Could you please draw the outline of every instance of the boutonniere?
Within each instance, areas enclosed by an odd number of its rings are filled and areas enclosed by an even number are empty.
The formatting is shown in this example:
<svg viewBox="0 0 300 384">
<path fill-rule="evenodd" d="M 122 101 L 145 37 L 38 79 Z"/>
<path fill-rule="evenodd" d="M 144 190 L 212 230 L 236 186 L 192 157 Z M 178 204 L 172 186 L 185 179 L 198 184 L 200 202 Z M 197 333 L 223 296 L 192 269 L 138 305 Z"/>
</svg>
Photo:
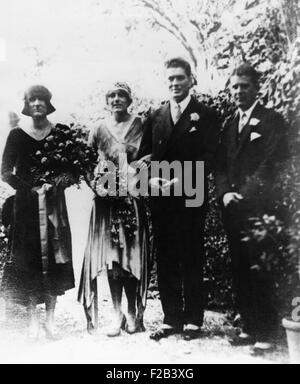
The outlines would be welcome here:
<svg viewBox="0 0 300 384">
<path fill-rule="evenodd" d="M 250 126 L 257 126 L 260 122 L 260 120 L 255 118 L 251 118 L 250 123 L 249 122 Z"/>
<path fill-rule="evenodd" d="M 250 140 L 251 142 L 258 139 L 262 137 L 262 135 L 258 133 L 254 132 L 253 133 L 252 131 Z"/>
<path fill-rule="evenodd" d="M 196 122 L 200 121 L 200 115 L 197 113 L 193 113 L 189 116 L 191 116 L 191 120 L 192 122 Z"/>
</svg>

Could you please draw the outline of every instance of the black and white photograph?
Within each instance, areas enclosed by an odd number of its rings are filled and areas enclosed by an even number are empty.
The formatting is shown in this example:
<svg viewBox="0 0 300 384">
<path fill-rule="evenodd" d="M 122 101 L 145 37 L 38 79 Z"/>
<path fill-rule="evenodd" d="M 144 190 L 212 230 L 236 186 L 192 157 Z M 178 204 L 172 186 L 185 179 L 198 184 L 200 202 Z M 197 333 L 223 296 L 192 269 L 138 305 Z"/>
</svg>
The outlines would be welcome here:
<svg viewBox="0 0 300 384">
<path fill-rule="evenodd" d="M 126 380 L 137 382 L 165 379 L 199 381 L 199 366 L 209 364 L 246 365 L 279 365 L 300 364 L 300 2 L 292 0 L 1 0 L 0 11 L 0 364 L 94 364 L 103 366 L 102 378 L 107 381 Z"/>
</svg>

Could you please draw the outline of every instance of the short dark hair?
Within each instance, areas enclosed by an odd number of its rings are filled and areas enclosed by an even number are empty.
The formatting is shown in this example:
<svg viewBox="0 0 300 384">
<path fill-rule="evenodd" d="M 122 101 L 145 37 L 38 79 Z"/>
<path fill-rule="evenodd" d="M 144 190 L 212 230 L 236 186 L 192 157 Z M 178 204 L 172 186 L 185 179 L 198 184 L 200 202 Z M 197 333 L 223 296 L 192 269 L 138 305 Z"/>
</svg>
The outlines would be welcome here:
<svg viewBox="0 0 300 384">
<path fill-rule="evenodd" d="M 236 76 L 246 76 L 250 77 L 252 81 L 255 85 L 259 86 L 260 78 L 260 74 L 251 64 L 247 63 L 243 63 L 235 68 L 231 76 L 231 77 Z"/>
<path fill-rule="evenodd" d="M 166 69 L 173 68 L 177 68 L 179 67 L 184 69 L 188 77 L 192 76 L 192 70 L 191 66 L 189 62 L 183 58 L 179 57 L 177 57 L 175 58 L 169 59 L 169 60 L 165 62 L 165 67 Z"/>
<path fill-rule="evenodd" d="M 23 114 L 27 116 L 31 116 L 30 108 L 29 103 L 31 99 L 39 98 L 45 102 L 47 106 L 47 113 L 48 115 L 56 111 L 54 107 L 51 103 L 52 95 L 51 93 L 45 86 L 41 85 L 34 85 L 29 88 L 25 93 L 24 98 L 24 107 L 22 113 Z"/>
</svg>

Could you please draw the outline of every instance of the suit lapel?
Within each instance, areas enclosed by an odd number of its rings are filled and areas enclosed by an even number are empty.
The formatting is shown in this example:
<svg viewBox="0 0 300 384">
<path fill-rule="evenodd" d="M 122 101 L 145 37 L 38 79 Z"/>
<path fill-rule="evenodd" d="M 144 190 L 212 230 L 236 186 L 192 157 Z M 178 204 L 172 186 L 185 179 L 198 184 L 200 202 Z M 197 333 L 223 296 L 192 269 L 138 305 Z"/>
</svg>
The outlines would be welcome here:
<svg viewBox="0 0 300 384">
<path fill-rule="evenodd" d="M 171 136 L 174 129 L 174 125 L 172 121 L 170 108 L 170 104 L 168 103 L 162 107 L 159 116 L 156 121 L 154 128 L 154 135 L 153 139 L 154 143 L 153 144 L 155 158 L 160 158 L 166 150 Z"/>
<path fill-rule="evenodd" d="M 243 149 L 249 140 L 251 132 L 252 132 L 256 127 L 250 124 L 251 120 L 254 118 L 261 120 L 261 118 L 262 106 L 259 104 L 257 104 L 249 120 L 247 125 L 244 128 L 242 133 L 241 134 L 239 144 L 237 149 L 236 156 L 237 157 Z"/>
<path fill-rule="evenodd" d="M 190 102 L 175 126 L 172 120 L 170 103 L 166 104 L 161 110 L 160 115 L 156 122 L 154 132 L 154 154 L 156 159 L 161 159 L 168 149 L 170 149 L 186 131 L 192 127 L 190 115 L 194 112 L 199 113 L 199 105 L 197 101 L 192 97 Z"/>
<path fill-rule="evenodd" d="M 174 129 L 172 136 L 169 143 L 169 147 L 171 147 L 187 130 L 191 128 L 191 120 L 190 115 L 193 111 L 197 105 L 196 106 L 196 102 L 193 97 L 190 102 L 178 121 L 175 126 Z"/>
<path fill-rule="evenodd" d="M 238 131 L 239 119 L 239 115 L 237 112 L 233 120 L 229 123 L 228 130 L 229 130 L 228 135 L 228 154 L 231 156 L 229 157 L 234 157 L 237 151 L 238 147 Z"/>
</svg>

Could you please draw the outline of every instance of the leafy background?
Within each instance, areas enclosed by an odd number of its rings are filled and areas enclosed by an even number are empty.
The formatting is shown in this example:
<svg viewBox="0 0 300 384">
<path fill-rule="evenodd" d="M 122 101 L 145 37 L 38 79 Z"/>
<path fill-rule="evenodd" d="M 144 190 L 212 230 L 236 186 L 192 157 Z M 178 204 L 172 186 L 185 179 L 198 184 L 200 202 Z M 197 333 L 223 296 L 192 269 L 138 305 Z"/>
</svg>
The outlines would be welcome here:
<svg viewBox="0 0 300 384">
<path fill-rule="evenodd" d="M 122 77 L 131 84 L 135 92 L 133 111 L 144 115 L 151 108 L 157 107 L 166 96 L 161 63 L 170 55 L 179 54 L 186 56 L 192 63 L 198 84 L 195 91 L 200 100 L 216 109 L 224 122 L 235 111 L 227 88 L 229 76 L 234 66 L 243 61 L 251 62 L 262 74 L 261 100 L 266 106 L 274 108 L 284 115 L 290 126 L 289 133 L 291 158 L 280 166 L 275 187 L 284 190 L 284 199 L 274 203 L 274 212 L 254 220 L 249 228 L 249 241 L 255 242 L 265 250 L 262 254 L 262 263 L 272 270 L 276 277 L 278 305 L 283 312 L 288 311 L 289 301 L 287 294 L 295 295 L 297 276 L 299 261 L 300 237 L 299 197 L 300 180 L 299 169 L 300 67 L 299 2 L 295 0 L 167 0 L 161 1 L 153 0 L 91 0 L 72 2 L 45 2 L 45 9 L 38 9 L 36 0 L 31 0 L 22 5 L 13 0 L 3 0 L 1 15 L 1 32 L 6 37 L 12 54 L 8 61 L 0 63 L 0 69 L 4 75 L 0 98 L 1 104 L 17 111 L 21 109 L 16 99 L 21 100 L 25 84 L 43 83 L 49 86 L 55 95 L 55 103 L 60 111 L 54 117 L 61 122 L 79 125 L 89 130 L 105 115 L 105 92 L 108 82 Z M 214 194 L 214 185 L 211 179 L 211 210 L 207 221 L 206 236 L 207 261 L 206 280 L 209 307 L 224 309 L 232 308 L 234 301 L 231 285 L 230 261 L 227 244 Z M 11 192 L 5 185 L 0 185 L 0 204 Z M 156 294 L 156 280 L 154 275 L 150 292 Z M 19 28 L 8 27 L 8 19 L 12 20 Z M 28 26 L 24 28 L 25 15 L 30 15 Z M 40 23 L 50 30 L 49 36 L 40 27 Z M 3 143 L 7 131 L 3 130 L 0 138 Z M 1 251 L 5 251 L 5 241 L 1 242 Z M 66 14 L 71 22 L 66 24 Z"/>
</svg>

